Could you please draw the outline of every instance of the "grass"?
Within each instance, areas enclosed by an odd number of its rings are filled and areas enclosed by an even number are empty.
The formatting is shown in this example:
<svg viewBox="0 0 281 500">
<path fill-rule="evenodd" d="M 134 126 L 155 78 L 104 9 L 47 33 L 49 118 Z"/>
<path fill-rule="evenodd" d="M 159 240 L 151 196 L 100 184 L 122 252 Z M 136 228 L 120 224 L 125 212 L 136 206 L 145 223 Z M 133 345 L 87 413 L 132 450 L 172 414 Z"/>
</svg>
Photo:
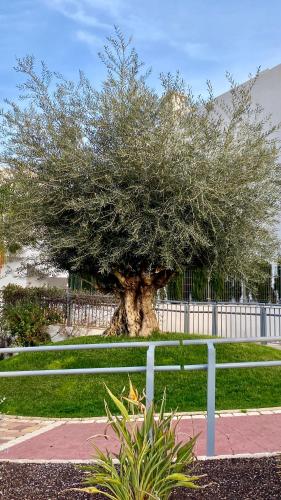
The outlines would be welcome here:
<svg viewBox="0 0 281 500">
<path fill-rule="evenodd" d="M 124 374 L 111 374 L 107 375 L 91 375 L 5 378 L 0 378 L 0 397 L 6 398 L 0 409 L 4 413 L 16 415 L 54 417 L 80 417 L 99 416 L 104 414 L 105 382 L 116 395 L 121 393 L 123 387 L 128 384 L 128 376 Z M 244 409 L 249 408 L 281 406 L 281 367 L 267 368 L 224 370 L 218 370 L 217 378 L 216 409 Z M 74 368 L 141 365 L 145 363 L 146 348 L 130 348 L 124 349 L 77 351 L 21 354 L 0 362 L 0 371 L 17 370 Z M 156 403 L 160 398 L 166 386 L 167 392 L 168 408 L 177 409 L 181 411 L 197 411 L 206 409 L 206 372 L 162 372 L 155 375 L 155 389 Z M 217 362 L 223 362 L 268 360 L 281 360 L 281 351 L 265 346 L 249 344 L 226 344 L 217 346 Z M 156 364 L 176 364 L 205 363 L 208 356 L 206 346 L 190 346 L 182 348 L 156 348 Z M 82 337 L 63 342 L 64 344 L 113 342 L 117 340 L 99 337 Z M 151 340 L 161 340 L 193 338 L 182 334 L 160 334 L 152 336 Z M 145 387 L 145 374 L 132 374 L 131 379 L 140 391 Z"/>
</svg>

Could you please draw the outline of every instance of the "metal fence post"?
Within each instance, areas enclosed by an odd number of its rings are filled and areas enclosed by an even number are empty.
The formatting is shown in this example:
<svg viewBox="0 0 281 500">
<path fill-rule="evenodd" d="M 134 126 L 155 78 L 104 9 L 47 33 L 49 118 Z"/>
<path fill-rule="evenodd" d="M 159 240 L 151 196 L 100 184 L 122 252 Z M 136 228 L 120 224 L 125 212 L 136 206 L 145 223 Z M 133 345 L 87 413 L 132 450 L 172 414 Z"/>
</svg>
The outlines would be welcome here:
<svg viewBox="0 0 281 500">
<path fill-rule="evenodd" d="M 267 335 L 267 320 L 266 307 L 264 306 L 260 306 L 260 333 L 261 337 L 266 337 Z"/>
<path fill-rule="evenodd" d="M 146 408 L 148 409 L 151 405 L 153 403 L 154 397 L 154 378 L 155 356 L 155 346 L 151 344 L 148 348 L 147 352 L 146 373 Z"/>
<path fill-rule="evenodd" d="M 207 302 L 210 302 L 211 301 L 211 297 L 210 282 L 210 276 L 208 276 L 207 285 Z"/>
<path fill-rule="evenodd" d="M 217 336 L 218 328 L 218 313 L 217 304 L 213 304 L 212 309 L 212 336 Z"/>
<path fill-rule="evenodd" d="M 73 318 L 73 309 L 71 293 L 69 289 L 67 289 L 66 294 L 66 314 L 67 326 L 72 326 Z"/>
<path fill-rule="evenodd" d="M 189 333 L 190 327 L 190 307 L 188 303 L 185 303 L 184 306 L 184 333 Z"/>
<path fill-rule="evenodd" d="M 207 392 L 207 456 L 215 456 L 215 404 L 216 382 L 216 352 L 214 344 L 210 341 L 207 345 L 208 349 L 208 369 Z"/>
</svg>

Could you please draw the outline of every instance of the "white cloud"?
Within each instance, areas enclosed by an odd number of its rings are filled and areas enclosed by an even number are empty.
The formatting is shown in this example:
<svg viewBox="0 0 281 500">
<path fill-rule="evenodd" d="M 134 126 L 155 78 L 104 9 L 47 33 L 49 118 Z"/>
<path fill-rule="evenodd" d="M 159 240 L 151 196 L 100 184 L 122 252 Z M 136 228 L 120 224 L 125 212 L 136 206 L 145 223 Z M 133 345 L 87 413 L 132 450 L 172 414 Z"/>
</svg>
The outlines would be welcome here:
<svg viewBox="0 0 281 500">
<path fill-rule="evenodd" d="M 185 52 L 191 57 L 195 57 L 196 58 L 200 57 L 201 59 L 202 55 L 204 58 L 208 50 L 208 46 L 204 43 L 200 43 L 185 41 L 181 44 L 178 44 L 181 49 Z"/>
<path fill-rule="evenodd" d="M 80 0 L 80 3 L 83 3 L 90 8 L 97 8 L 105 11 L 112 16 L 117 17 L 119 17 L 120 13 L 120 10 L 126 5 L 126 1 L 124 0 Z"/>
<path fill-rule="evenodd" d="M 99 0 L 94 0 L 91 3 L 90 0 L 44 0 L 48 7 L 54 9 L 67 18 L 72 20 L 77 23 L 92 27 L 101 28 L 111 28 L 111 25 L 108 24 L 101 21 L 100 20 L 95 10 L 103 6 L 103 2 Z M 110 0 L 105 0 L 106 2 Z"/>
<path fill-rule="evenodd" d="M 209 61 L 213 61 L 217 60 L 215 55 L 208 44 L 204 43 L 193 42 L 182 39 L 183 40 L 168 40 L 169 44 L 176 49 L 185 53 L 189 57 L 193 59 Z"/>
<path fill-rule="evenodd" d="M 97 36 L 84 30 L 78 30 L 75 35 L 76 35 L 77 40 L 78 40 L 85 43 L 91 47 L 98 48 L 102 45 L 102 40 Z"/>
<path fill-rule="evenodd" d="M 191 59 L 210 61 L 216 61 L 214 53 L 207 44 L 188 40 L 183 34 L 175 33 L 172 28 L 165 29 L 154 19 L 143 18 L 135 13 L 129 0 L 43 0 L 48 6 L 74 22 L 81 25 L 81 29 L 77 31 L 75 35 L 78 40 L 92 47 L 96 47 L 100 42 L 97 36 L 89 31 L 91 28 L 106 29 L 107 33 L 112 33 L 114 23 L 123 28 L 128 35 L 133 34 L 135 39 L 140 43 L 144 44 L 151 43 L 161 43 L 178 51 L 186 55 Z M 104 22 L 105 18 L 109 22 Z M 88 28 L 88 30 L 83 29 L 83 27 Z"/>
</svg>

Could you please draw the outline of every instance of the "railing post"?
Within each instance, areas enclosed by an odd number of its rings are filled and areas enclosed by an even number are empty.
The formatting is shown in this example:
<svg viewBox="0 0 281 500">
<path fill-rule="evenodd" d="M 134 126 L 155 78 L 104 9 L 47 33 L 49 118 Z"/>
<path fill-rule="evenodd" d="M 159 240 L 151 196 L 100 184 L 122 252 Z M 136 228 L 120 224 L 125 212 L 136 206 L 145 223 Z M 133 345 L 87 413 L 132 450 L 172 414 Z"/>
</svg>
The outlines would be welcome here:
<svg viewBox="0 0 281 500">
<path fill-rule="evenodd" d="M 243 303 L 247 302 L 246 301 L 246 295 L 245 284 L 242 280 L 241 282 L 241 292 L 240 301 L 238 302 Z"/>
<path fill-rule="evenodd" d="M 190 307 L 188 303 L 185 303 L 184 306 L 184 333 L 189 333 L 190 327 Z"/>
<path fill-rule="evenodd" d="M 148 409 L 151 405 L 153 403 L 154 397 L 154 378 L 155 356 L 155 346 L 151 344 L 148 348 L 147 352 L 146 373 L 146 408 Z"/>
<path fill-rule="evenodd" d="M 207 345 L 208 349 L 208 369 L 207 392 L 207 456 L 215 456 L 215 403 L 216 381 L 216 352 L 214 344 L 210 341 Z"/>
<path fill-rule="evenodd" d="M 212 336 L 217 336 L 218 326 L 218 313 L 217 304 L 213 304 L 212 309 Z"/>
<path fill-rule="evenodd" d="M 207 285 L 207 302 L 210 302 L 211 301 L 211 297 L 210 282 L 210 276 L 208 276 Z"/>
<path fill-rule="evenodd" d="M 66 294 L 66 314 L 67 326 L 72 326 L 73 318 L 73 313 L 72 300 L 71 293 L 69 289 L 67 289 Z"/>
<path fill-rule="evenodd" d="M 266 307 L 264 306 L 260 306 L 260 333 L 261 337 L 266 337 L 267 335 L 267 320 Z"/>
</svg>

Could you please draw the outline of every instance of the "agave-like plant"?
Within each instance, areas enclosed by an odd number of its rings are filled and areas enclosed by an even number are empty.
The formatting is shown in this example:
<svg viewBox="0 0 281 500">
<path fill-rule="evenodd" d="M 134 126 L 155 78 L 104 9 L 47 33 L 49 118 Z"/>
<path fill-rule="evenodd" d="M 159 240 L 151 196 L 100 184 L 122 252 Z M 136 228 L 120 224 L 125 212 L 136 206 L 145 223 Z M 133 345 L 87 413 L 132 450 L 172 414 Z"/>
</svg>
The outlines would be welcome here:
<svg viewBox="0 0 281 500">
<path fill-rule="evenodd" d="M 186 471 L 187 467 L 192 465 L 194 458 L 193 451 L 196 437 L 183 444 L 176 441 L 176 423 L 172 421 L 175 413 L 165 414 L 166 395 L 163 396 L 159 415 L 156 416 L 153 403 L 147 410 L 142 403 L 137 392 L 130 382 L 130 392 L 128 398 L 118 399 L 107 387 L 107 392 L 121 416 L 114 416 L 105 401 L 105 406 L 108 422 L 120 443 L 120 449 L 118 454 L 105 453 L 95 447 L 98 463 L 82 468 L 90 473 L 84 482 L 88 485 L 80 490 L 93 494 L 100 493 L 112 500 L 167 500 L 173 489 L 178 487 L 197 488 L 196 482 L 200 477 L 189 475 Z M 130 415 L 123 401 L 125 400 L 130 409 L 134 408 L 143 414 L 142 422 L 137 422 L 135 416 Z M 105 491 L 98 489 L 105 487 Z"/>
</svg>

